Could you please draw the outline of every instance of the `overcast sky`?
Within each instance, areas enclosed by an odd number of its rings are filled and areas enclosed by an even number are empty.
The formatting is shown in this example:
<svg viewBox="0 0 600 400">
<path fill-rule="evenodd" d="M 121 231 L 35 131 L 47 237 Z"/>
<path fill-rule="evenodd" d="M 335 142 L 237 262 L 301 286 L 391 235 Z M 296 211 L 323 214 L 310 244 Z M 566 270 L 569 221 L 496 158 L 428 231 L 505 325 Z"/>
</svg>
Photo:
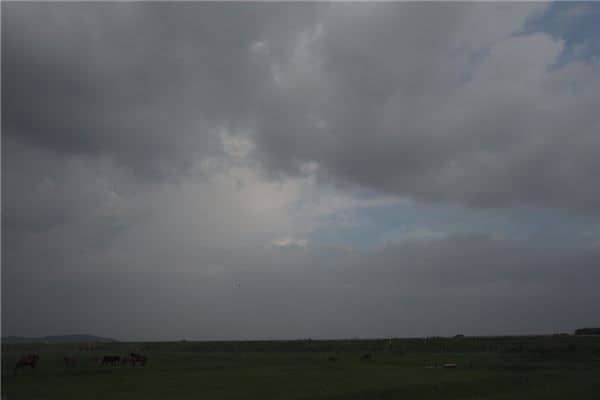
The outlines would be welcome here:
<svg viewBox="0 0 600 400">
<path fill-rule="evenodd" d="M 600 4 L 588 3 L 360 3 L 2 3 L 2 335 L 36 336 L 85 332 L 126 340 L 320 338 L 555 333 L 600 323 Z"/>
</svg>

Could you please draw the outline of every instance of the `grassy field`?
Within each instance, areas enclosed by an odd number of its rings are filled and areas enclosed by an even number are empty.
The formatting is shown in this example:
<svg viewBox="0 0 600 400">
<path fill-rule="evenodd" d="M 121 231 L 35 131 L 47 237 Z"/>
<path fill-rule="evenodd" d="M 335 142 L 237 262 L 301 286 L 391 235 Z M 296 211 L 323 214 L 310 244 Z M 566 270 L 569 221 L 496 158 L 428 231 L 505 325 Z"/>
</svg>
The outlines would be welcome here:
<svg viewBox="0 0 600 400">
<path fill-rule="evenodd" d="M 600 399 L 600 337 L 584 336 L 541 336 L 537 337 L 449 338 L 375 340 L 251 342 L 158 342 L 93 344 L 91 350 L 83 350 L 81 345 L 67 344 L 6 345 L 2 347 L 2 398 L 7 400 L 24 399 L 266 399 L 335 399 L 340 400 L 413 399 L 563 399 L 574 395 L 578 399 Z M 137 350 L 147 355 L 150 361 L 146 367 L 117 366 L 101 366 L 92 361 L 92 357 L 106 355 L 124 355 Z M 42 356 L 35 372 L 30 369 L 20 370 L 15 378 L 12 367 L 19 355 L 36 351 Z M 65 367 L 62 358 L 67 355 L 79 357 L 78 367 Z M 438 368 L 442 363 L 457 363 L 456 369 Z M 372 354 L 372 360 L 366 361 L 360 359 L 365 352 Z"/>
</svg>

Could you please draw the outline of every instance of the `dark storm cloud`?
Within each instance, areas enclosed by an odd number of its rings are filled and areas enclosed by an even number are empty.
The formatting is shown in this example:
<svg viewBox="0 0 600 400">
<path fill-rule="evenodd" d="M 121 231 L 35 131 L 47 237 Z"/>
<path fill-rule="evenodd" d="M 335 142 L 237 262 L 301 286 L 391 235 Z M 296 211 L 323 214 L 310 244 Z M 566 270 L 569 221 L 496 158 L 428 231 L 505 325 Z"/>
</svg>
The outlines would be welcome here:
<svg viewBox="0 0 600 400">
<path fill-rule="evenodd" d="M 596 156 L 600 78 L 595 60 L 550 70 L 563 45 L 544 35 L 510 36 L 521 30 L 531 12 L 540 6 L 497 4 L 340 4 L 326 5 L 254 4 L 14 4 L 3 5 L 3 129 L 5 135 L 62 153 L 104 155 L 146 178 L 176 177 L 190 168 L 194 161 L 222 151 L 213 129 L 219 126 L 251 134 L 267 172 L 296 174 L 306 161 L 319 163 L 322 177 L 428 201 L 443 201 L 478 206 L 508 206 L 516 204 L 595 211 L 600 207 L 600 192 L 591 183 L 600 170 Z"/>
<path fill-rule="evenodd" d="M 263 72 L 255 67 L 250 53 L 251 45 L 265 35 L 285 30 L 279 37 L 283 42 L 301 27 L 300 22 L 312 18 L 313 6 L 221 4 L 210 5 L 183 3 L 176 6 L 154 3 L 140 4 L 110 3 L 2 3 L 2 39 L 3 225 L 8 236 L 49 229 L 55 226 L 87 218 L 115 196 L 134 197 L 152 182 L 177 181 L 197 161 L 222 154 L 222 143 L 214 130 L 223 124 L 233 130 L 244 126 L 248 109 L 265 78 Z"/>
<path fill-rule="evenodd" d="M 101 158 L 85 156 L 76 156 L 66 157 L 62 154 L 39 147 L 31 147 L 9 136 L 2 139 L 2 215 L 3 239 L 19 242 L 24 240 L 30 234 L 46 233 L 58 227 L 90 221 L 99 221 L 114 217 L 122 211 L 126 201 L 136 197 L 136 192 L 143 192 L 144 185 L 131 185 L 131 176 L 116 168 L 109 162 Z M 136 198 L 138 211 L 142 211 L 145 203 Z M 122 214 L 120 224 L 124 224 L 132 216 Z M 9 254 L 12 247 L 9 247 L 4 254 Z"/>
<path fill-rule="evenodd" d="M 299 54 L 282 79 L 291 81 L 287 88 L 284 81 L 275 92 L 273 102 L 262 110 L 257 136 L 258 145 L 272 168 L 295 173 L 302 161 L 317 161 L 327 176 L 335 180 L 430 201 L 444 201 L 484 207 L 523 204 L 598 212 L 600 205 L 600 190 L 591 183 L 600 171 L 600 165 L 595 154 L 600 146 L 596 132 L 600 122 L 594 110 L 600 107 L 598 62 L 576 63 L 552 70 L 563 45 L 544 35 L 513 36 L 526 20 L 527 11 L 522 5 L 386 4 L 372 7 L 364 5 L 336 5 L 322 18 L 321 25 L 297 45 Z M 505 31 L 494 32 L 494 18 L 506 23 Z M 475 28 L 466 35 L 465 27 Z"/>
<path fill-rule="evenodd" d="M 250 62 L 249 53 L 252 43 L 271 30 L 285 28 L 289 36 L 296 28 L 296 20 L 310 17 L 312 7 L 251 4 L 137 4 L 68 4 L 4 3 L 3 7 L 2 42 L 3 129 L 5 135 L 65 154 L 87 154 L 108 156 L 142 176 L 159 177 L 178 174 L 187 169 L 193 160 L 220 151 L 220 143 L 209 131 L 220 124 L 242 124 L 248 108 L 264 77 Z"/>
<path fill-rule="evenodd" d="M 84 331 L 127 339 L 231 338 L 353 336 L 544 332 L 592 324 L 598 313 L 597 225 L 593 222 L 600 205 L 598 119 L 600 84 L 597 59 L 553 65 L 564 45 L 543 34 L 514 35 L 538 6 L 519 4 L 447 4 L 101 3 L 2 3 L 2 334 L 40 335 Z M 389 193 L 431 202 L 451 202 L 470 207 L 509 207 L 516 204 L 581 211 L 591 216 L 589 242 L 555 245 L 466 236 L 405 242 L 367 251 L 331 248 L 302 239 L 339 208 L 352 207 L 352 192 L 323 206 L 323 182 L 369 190 L 376 197 Z"/>
</svg>

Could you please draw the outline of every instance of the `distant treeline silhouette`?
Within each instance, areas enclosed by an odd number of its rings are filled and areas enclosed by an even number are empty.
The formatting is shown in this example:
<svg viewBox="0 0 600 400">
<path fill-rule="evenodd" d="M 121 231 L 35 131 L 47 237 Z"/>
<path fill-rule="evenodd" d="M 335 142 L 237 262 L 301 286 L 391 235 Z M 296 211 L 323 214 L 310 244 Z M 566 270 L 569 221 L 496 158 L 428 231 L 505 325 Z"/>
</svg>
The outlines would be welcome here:
<svg viewBox="0 0 600 400">
<path fill-rule="evenodd" d="M 575 330 L 575 335 L 600 335 L 600 328 L 583 328 Z"/>
</svg>

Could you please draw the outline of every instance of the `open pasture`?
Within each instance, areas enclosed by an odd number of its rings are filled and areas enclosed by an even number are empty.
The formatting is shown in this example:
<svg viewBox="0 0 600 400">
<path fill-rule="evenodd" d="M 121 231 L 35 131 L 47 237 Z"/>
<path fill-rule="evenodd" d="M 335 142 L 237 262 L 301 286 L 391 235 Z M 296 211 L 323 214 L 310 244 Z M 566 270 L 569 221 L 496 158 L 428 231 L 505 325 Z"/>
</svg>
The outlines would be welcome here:
<svg viewBox="0 0 600 400">
<path fill-rule="evenodd" d="M 598 399 L 600 395 L 600 337 L 584 336 L 537 336 L 539 337 L 452 338 L 318 341 L 194 342 L 97 343 L 92 345 L 60 344 L 2 345 L 2 399 L 109 399 L 328 399 L 342 400 L 409 399 L 562 399 L 576 395 L 578 400 Z M 132 352 L 141 352 L 149 358 L 146 365 L 117 364 L 104 366 L 99 361 L 105 356 L 127 356 Z M 20 355 L 37 352 L 41 357 L 36 369 L 20 368 L 14 377 L 14 366 Z M 76 358 L 76 363 L 65 364 L 64 357 Z M 442 368 L 445 363 L 455 363 L 457 368 Z"/>
</svg>

